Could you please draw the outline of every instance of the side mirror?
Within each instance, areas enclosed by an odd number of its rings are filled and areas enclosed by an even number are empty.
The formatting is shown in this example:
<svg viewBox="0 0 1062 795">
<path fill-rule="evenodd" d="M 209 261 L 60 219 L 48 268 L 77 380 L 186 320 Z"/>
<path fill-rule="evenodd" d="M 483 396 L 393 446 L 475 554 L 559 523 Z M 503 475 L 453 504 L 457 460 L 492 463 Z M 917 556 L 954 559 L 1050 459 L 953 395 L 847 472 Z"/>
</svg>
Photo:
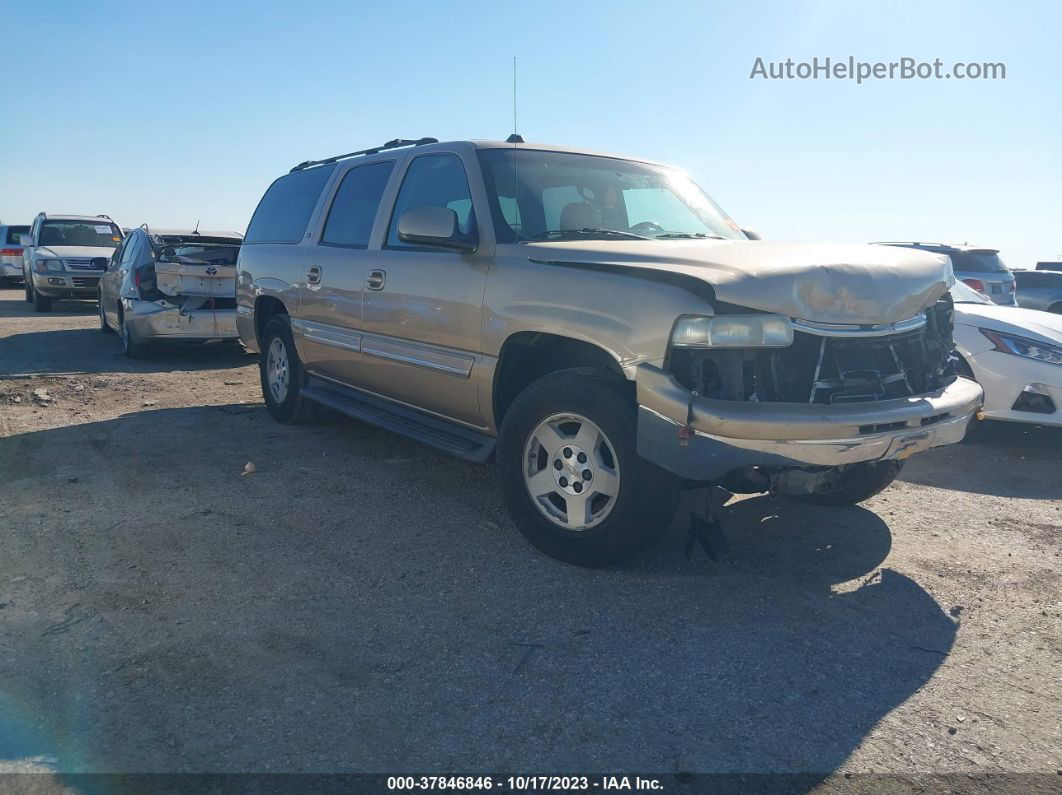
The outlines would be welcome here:
<svg viewBox="0 0 1062 795">
<path fill-rule="evenodd" d="M 404 242 L 467 251 L 475 249 L 475 242 L 460 232 L 456 213 L 451 209 L 440 207 L 412 207 L 404 212 L 398 223 L 398 238 Z"/>
<path fill-rule="evenodd" d="M 762 239 L 758 232 L 752 229 L 742 228 L 741 230 L 744 235 L 750 240 L 760 240 Z"/>
</svg>

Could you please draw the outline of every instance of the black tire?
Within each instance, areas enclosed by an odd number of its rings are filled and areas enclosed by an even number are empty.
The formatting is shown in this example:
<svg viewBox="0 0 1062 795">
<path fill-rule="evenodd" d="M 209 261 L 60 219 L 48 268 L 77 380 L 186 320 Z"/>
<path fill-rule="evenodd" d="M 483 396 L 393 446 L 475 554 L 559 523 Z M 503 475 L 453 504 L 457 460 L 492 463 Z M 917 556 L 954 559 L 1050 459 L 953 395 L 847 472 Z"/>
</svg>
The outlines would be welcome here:
<svg viewBox="0 0 1062 795">
<path fill-rule="evenodd" d="M 102 305 L 102 295 L 98 293 L 98 309 L 100 324 L 100 331 L 105 334 L 114 333 L 106 321 L 104 309 Z"/>
<path fill-rule="evenodd" d="M 820 494 L 800 495 L 795 498 L 810 503 L 827 506 L 840 506 L 853 505 L 864 501 L 882 492 L 898 477 L 903 465 L 903 461 L 885 461 L 881 462 L 865 462 L 849 465 L 844 468 L 835 487 L 826 493 Z"/>
<path fill-rule="evenodd" d="M 119 332 L 121 339 L 124 353 L 128 358 L 139 359 L 145 358 L 151 354 L 151 346 L 139 338 L 130 326 L 125 323 L 124 313 L 119 309 Z"/>
<path fill-rule="evenodd" d="M 34 311 L 39 313 L 44 312 L 51 312 L 53 299 L 47 296 L 43 296 L 34 289 L 32 291 L 32 300 Z"/>
<path fill-rule="evenodd" d="M 261 338 L 260 379 L 263 396 L 267 409 L 274 419 L 284 424 L 305 424 L 318 420 L 322 411 L 321 405 L 305 397 L 302 393 L 307 377 L 294 345 L 289 318 L 285 313 L 272 318 L 267 324 Z M 287 389 L 282 401 L 277 400 L 270 388 L 267 369 L 269 365 L 269 353 L 275 339 L 283 345 L 287 358 L 288 365 Z"/>
<path fill-rule="evenodd" d="M 507 509 L 521 533 L 537 548 L 551 557 L 576 565 L 592 567 L 610 564 L 651 543 L 666 529 L 674 515 L 680 487 L 678 479 L 638 456 L 636 449 L 636 406 L 622 377 L 599 369 L 580 368 L 555 372 L 535 382 L 518 395 L 506 413 L 500 431 L 495 461 Z M 586 418 L 604 433 L 614 450 L 621 476 L 615 503 L 602 521 L 586 530 L 570 530 L 547 519 L 533 501 L 525 482 L 525 448 L 534 429 L 552 415 L 569 412 Z"/>
<path fill-rule="evenodd" d="M 30 281 L 24 279 L 24 285 L 25 297 L 24 299 L 26 303 L 33 303 L 33 298 L 32 289 Z"/>
</svg>

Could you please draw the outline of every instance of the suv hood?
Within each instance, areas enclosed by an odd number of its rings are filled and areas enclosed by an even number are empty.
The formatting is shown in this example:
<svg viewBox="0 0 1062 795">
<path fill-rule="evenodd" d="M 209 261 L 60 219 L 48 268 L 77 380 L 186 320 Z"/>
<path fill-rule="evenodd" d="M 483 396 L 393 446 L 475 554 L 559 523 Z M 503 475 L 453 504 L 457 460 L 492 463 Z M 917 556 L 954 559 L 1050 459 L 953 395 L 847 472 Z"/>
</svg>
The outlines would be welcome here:
<svg viewBox="0 0 1062 795">
<path fill-rule="evenodd" d="M 911 318 L 943 296 L 954 280 L 948 257 L 913 249 L 871 245 L 706 240 L 610 241 L 564 241 L 523 244 L 530 260 L 561 265 L 597 265 L 654 270 L 686 275 L 710 284 L 721 301 L 753 309 L 821 323 L 852 324 L 886 324 Z"/>
<path fill-rule="evenodd" d="M 95 258 L 104 257 L 109 260 L 114 251 L 114 247 L 78 246 L 39 246 L 34 248 L 34 256 L 61 258 Z"/>
</svg>

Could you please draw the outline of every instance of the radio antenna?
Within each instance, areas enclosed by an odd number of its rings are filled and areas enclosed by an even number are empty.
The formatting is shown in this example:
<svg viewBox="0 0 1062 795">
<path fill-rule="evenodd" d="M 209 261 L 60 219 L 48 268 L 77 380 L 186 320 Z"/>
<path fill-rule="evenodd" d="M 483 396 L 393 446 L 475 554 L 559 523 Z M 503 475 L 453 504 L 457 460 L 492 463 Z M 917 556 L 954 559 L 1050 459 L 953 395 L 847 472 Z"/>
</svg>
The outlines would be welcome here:
<svg viewBox="0 0 1062 795">
<path fill-rule="evenodd" d="M 517 59 L 515 55 L 513 58 L 513 133 L 517 134 L 518 130 L 517 119 Z"/>
</svg>

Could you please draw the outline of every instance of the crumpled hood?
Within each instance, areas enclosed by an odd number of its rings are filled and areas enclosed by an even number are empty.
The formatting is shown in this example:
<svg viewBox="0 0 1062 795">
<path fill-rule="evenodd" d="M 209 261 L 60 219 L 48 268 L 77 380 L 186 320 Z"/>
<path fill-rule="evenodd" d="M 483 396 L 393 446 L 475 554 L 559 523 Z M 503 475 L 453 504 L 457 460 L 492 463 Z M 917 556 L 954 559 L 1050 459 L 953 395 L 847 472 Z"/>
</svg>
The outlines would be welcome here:
<svg viewBox="0 0 1062 795">
<path fill-rule="evenodd" d="M 955 323 L 980 328 L 1002 332 L 1056 345 L 1062 344 L 1062 315 L 1036 310 L 1013 307 L 973 303 L 955 303 Z"/>
<path fill-rule="evenodd" d="M 34 249 L 34 255 L 42 257 L 79 259 L 104 257 L 110 260 L 115 248 L 107 247 L 85 246 L 72 246 L 58 245 L 56 246 L 39 246 Z"/>
<path fill-rule="evenodd" d="M 909 319 L 939 299 L 954 281 L 948 257 L 913 249 L 877 245 L 792 243 L 767 241 L 676 240 L 658 241 L 565 241 L 524 244 L 531 260 L 557 263 L 596 264 L 666 271 L 691 276 L 711 284 L 719 300 L 744 307 L 822 323 L 884 324 Z"/>
</svg>

